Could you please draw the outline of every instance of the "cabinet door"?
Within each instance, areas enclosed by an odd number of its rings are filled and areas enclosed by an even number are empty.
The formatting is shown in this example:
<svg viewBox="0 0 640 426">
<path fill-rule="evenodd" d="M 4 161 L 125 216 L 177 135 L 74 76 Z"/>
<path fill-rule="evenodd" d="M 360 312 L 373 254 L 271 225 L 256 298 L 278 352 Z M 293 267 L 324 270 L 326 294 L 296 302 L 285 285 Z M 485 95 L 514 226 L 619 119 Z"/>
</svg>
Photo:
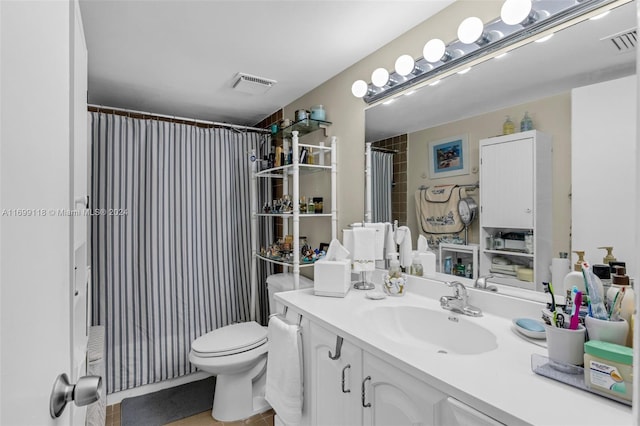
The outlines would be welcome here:
<svg viewBox="0 0 640 426">
<path fill-rule="evenodd" d="M 368 425 L 433 425 L 440 424 L 438 409 L 439 405 L 446 399 L 447 395 L 429 386 L 406 373 L 383 361 L 365 352 L 363 356 L 363 379 L 362 386 L 363 424 Z"/>
<path fill-rule="evenodd" d="M 340 358 L 334 360 L 330 358 L 329 352 L 335 356 L 337 335 L 311 322 L 311 384 L 304 388 L 313 393 L 310 397 L 311 410 L 311 424 L 318 425 L 360 425 L 362 420 L 361 416 L 360 391 L 362 364 L 361 350 L 346 340 L 342 344 Z"/>
<path fill-rule="evenodd" d="M 453 426 L 502 426 L 503 424 L 481 412 L 449 396 L 442 406 L 442 424 Z"/>
<path fill-rule="evenodd" d="M 533 141 L 533 137 L 506 142 L 481 145 L 481 175 L 480 179 L 481 203 L 481 225 L 485 227 L 508 228 L 520 228 L 529 229 L 533 228 L 534 218 Z"/>
</svg>

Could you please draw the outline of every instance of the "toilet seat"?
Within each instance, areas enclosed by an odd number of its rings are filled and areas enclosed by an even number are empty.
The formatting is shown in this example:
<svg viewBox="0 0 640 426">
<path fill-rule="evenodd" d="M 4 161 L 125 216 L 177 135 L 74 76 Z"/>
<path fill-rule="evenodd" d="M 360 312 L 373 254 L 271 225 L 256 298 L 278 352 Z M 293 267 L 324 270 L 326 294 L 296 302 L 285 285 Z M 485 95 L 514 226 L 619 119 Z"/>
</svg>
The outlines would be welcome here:
<svg viewBox="0 0 640 426">
<path fill-rule="evenodd" d="M 191 348 L 194 355 L 204 358 L 226 356 L 240 353 L 252 350 L 263 345 L 267 342 L 267 329 L 254 321 L 235 324 L 225 326 L 212 331 L 200 337 L 193 342 Z"/>
</svg>

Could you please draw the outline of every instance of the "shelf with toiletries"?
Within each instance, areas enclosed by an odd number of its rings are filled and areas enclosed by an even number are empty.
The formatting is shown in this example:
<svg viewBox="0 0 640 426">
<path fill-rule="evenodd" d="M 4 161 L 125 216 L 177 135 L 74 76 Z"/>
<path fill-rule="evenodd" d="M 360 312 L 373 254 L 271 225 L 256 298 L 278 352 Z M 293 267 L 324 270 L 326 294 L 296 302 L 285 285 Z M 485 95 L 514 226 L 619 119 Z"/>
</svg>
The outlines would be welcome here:
<svg viewBox="0 0 640 426">
<path fill-rule="evenodd" d="M 470 278 L 474 280 L 478 278 L 479 252 L 479 245 L 475 244 L 464 245 L 448 243 L 440 243 L 439 248 L 439 271 L 443 273 Z"/>
<path fill-rule="evenodd" d="M 336 200 L 337 186 L 336 137 L 331 137 L 330 143 L 325 145 L 325 141 L 319 141 L 315 144 L 304 144 L 299 142 L 300 133 L 293 129 L 288 140 L 289 133 L 284 132 L 285 137 L 278 146 L 277 162 L 274 154 L 268 160 L 264 169 L 264 160 L 254 162 L 253 170 L 254 184 L 252 188 L 252 214 L 253 234 L 252 243 L 253 261 L 269 262 L 285 267 L 285 271 L 290 270 L 294 276 L 294 288 L 298 288 L 300 269 L 314 265 L 323 255 L 322 247 L 314 250 L 300 234 L 300 220 L 304 222 L 305 229 L 324 235 L 324 224 L 319 223 L 319 227 L 309 224 L 317 219 L 324 221 L 330 220 L 331 230 L 331 237 L 322 237 L 323 241 L 329 241 L 336 238 L 337 230 L 337 215 Z M 308 187 L 313 182 L 314 191 L 317 191 L 318 182 L 329 182 L 315 179 L 301 179 L 301 175 L 323 172 L 330 175 L 331 197 L 303 197 L 302 187 Z M 278 200 L 271 200 L 258 191 L 258 182 L 266 180 L 281 183 L 282 195 Z M 281 235 L 275 242 L 266 240 L 266 236 L 258 234 L 258 220 L 270 227 L 276 224 Z M 252 286 L 257 285 L 257 278 L 254 273 L 252 277 Z M 314 123 L 313 130 L 321 129 L 320 124 Z M 274 219 L 282 219 L 281 226 L 279 221 L 273 222 Z"/>
<path fill-rule="evenodd" d="M 552 230 L 551 214 L 552 210 L 552 146 L 551 137 L 536 130 L 522 132 L 480 140 L 480 275 L 492 274 L 494 282 L 526 289 L 542 291 L 542 282 L 548 282 L 550 277 Z"/>
<path fill-rule="evenodd" d="M 327 137 L 327 128 L 333 124 L 327 121 L 311 119 L 312 118 L 306 118 L 301 120 L 296 121 L 289 125 L 283 128 L 281 128 L 275 133 L 271 135 L 275 138 L 292 138 L 294 130 L 298 132 L 298 138 L 318 130 L 323 130 L 325 133 L 325 137 Z"/>
</svg>

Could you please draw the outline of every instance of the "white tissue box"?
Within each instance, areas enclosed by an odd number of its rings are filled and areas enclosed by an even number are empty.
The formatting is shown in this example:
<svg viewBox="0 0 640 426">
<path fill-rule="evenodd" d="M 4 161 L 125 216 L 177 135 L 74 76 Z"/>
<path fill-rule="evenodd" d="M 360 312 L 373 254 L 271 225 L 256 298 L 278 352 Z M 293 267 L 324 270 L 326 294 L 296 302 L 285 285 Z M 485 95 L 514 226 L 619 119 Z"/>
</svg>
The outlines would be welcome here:
<svg viewBox="0 0 640 426">
<path fill-rule="evenodd" d="M 314 294 L 320 296 L 341 297 L 345 297 L 351 286 L 351 263 L 349 259 L 343 260 L 320 260 L 315 263 L 314 282 Z"/>
</svg>

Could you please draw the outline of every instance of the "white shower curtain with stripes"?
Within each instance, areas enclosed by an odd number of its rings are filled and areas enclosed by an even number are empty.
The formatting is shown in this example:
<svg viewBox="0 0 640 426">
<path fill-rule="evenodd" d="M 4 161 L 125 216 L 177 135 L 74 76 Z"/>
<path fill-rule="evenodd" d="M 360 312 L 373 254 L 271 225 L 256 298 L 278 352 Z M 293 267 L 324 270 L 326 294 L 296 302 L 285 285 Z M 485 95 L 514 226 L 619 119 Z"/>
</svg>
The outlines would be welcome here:
<svg viewBox="0 0 640 426">
<path fill-rule="evenodd" d="M 392 222 L 392 195 L 393 173 L 393 154 L 372 150 L 372 218 L 372 222 Z"/>
<path fill-rule="evenodd" d="M 251 150 L 269 142 L 260 133 L 239 131 L 228 128 L 203 128 L 185 124 L 92 112 L 90 118 L 92 153 L 91 212 L 93 303 L 93 323 L 106 325 L 107 392 L 110 393 L 195 372 L 188 359 L 191 341 L 207 332 L 230 323 L 249 320 L 251 253 L 250 219 Z M 257 296 L 261 320 L 265 321 L 268 312 L 266 286 L 260 284 Z M 260 283 L 269 271 L 264 267 L 258 274 Z"/>
</svg>

